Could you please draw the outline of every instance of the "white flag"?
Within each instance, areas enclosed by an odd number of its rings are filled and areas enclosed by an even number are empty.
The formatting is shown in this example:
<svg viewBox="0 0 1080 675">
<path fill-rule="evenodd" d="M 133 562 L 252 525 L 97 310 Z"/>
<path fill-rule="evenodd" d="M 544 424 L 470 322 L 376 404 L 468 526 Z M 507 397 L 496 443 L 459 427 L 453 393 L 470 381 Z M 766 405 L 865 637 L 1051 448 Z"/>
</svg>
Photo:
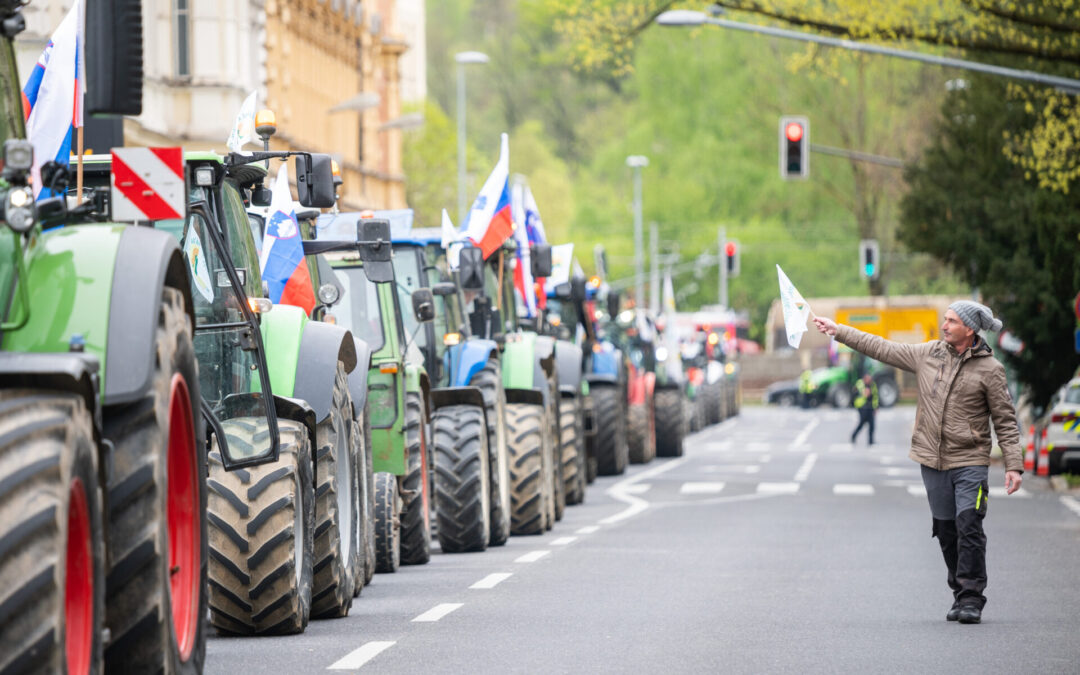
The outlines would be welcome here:
<svg viewBox="0 0 1080 675">
<path fill-rule="evenodd" d="M 243 103 L 237 115 L 233 128 L 227 141 L 227 147 L 233 152 L 241 153 L 245 144 L 254 140 L 255 136 L 256 92 L 252 91 Z"/>
<path fill-rule="evenodd" d="M 442 211 L 441 230 L 441 246 L 447 253 L 447 263 L 451 269 L 458 269 L 460 252 L 463 245 L 460 240 L 461 236 L 453 224 L 445 207 Z"/>
<path fill-rule="evenodd" d="M 810 312 L 810 307 L 779 266 L 777 266 L 781 300 L 788 343 L 795 349 L 799 347 L 803 333 L 807 332 L 807 322 Z"/>
</svg>

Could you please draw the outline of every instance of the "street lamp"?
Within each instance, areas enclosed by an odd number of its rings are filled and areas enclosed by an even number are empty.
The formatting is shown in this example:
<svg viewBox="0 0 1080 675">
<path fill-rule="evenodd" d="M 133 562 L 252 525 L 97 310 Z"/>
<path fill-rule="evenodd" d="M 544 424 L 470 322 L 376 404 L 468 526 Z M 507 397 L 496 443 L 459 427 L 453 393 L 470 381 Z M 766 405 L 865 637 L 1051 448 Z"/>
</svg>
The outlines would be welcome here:
<svg viewBox="0 0 1080 675">
<path fill-rule="evenodd" d="M 457 107 L 458 129 L 458 226 L 463 225 L 467 206 L 466 185 L 466 130 L 465 107 L 466 96 L 465 91 L 465 66 L 471 64 L 487 64 L 490 60 L 486 54 L 476 51 L 466 51 L 457 53 L 454 58 L 457 65 Z"/>
<path fill-rule="evenodd" d="M 648 158 L 641 155 L 632 155 L 627 157 L 626 164 L 633 169 L 634 177 L 634 227 L 636 306 L 645 309 L 644 269 L 643 250 L 642 213 L 642 192 L 641 169 L 649 164 Z"/>
</svg>

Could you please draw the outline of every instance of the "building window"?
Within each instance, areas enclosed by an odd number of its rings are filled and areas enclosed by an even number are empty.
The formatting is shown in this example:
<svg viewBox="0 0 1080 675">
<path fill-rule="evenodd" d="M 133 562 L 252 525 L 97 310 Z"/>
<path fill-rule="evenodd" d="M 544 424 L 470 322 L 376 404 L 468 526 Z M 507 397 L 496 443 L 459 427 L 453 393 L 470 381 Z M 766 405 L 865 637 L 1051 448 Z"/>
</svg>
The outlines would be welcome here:
<svg viewBox="0 0 1080 675">
<path fill-rule="evenodd" d="M 175 31 L 175 74 L 179 77 L 190 77 L 190 19 L 189 0 L 174 0 L 173 8 Z"/>
</svg>

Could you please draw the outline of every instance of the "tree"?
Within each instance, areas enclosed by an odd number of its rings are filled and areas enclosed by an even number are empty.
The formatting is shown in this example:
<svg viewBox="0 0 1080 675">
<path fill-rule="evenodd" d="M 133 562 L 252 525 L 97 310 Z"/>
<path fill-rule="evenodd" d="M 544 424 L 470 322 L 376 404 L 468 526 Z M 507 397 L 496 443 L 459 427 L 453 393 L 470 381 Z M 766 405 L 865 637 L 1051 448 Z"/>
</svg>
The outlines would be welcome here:
<svg viewBox="0 0 1080 675">
<path fill-rule="evenodd" d="M 1074 352 L 1072 300 L 1080 285 L 1080 272 L 1076 252 L 1080 228 L 1080 195 L 1045 190 L 1000 152 L 1002 134 L 1023 133 L 1039 123 L 1037 114 L 1005 96 L 1007 85 L 1000 80 L 978 77 L 950 95 L 943 107 L 936 140 L 927 150 L 921 162 L 907 171 L 910 193 L 903 199 L 900 239 L 912 248 L 944 260 L 972 285 L 978 287 L 988 304 L 1002 317 L 1005 328 L 1025 342 L 1024 351 L 1009 358 L 1020 382 L 1028 387 L 1035 405 L 1044 405 L 1056 389 L 1080 367 L 1080 356 Z"/>
<path fill-rule="evenodd" d="M 435 101 L 429 99 L 423 104 L 424 124 L 421 129 L 405 132 L 403 147 L 403 169 L 406 176 L 406 201 L 414 211 L 415 222 L 421 227 L 439 227 L 441 220 L 441 209 L 448 208 L 456 219 L 455 207 L 456 201 L 456 170 L 457 134 L 451 121 Z"/>
</svg>

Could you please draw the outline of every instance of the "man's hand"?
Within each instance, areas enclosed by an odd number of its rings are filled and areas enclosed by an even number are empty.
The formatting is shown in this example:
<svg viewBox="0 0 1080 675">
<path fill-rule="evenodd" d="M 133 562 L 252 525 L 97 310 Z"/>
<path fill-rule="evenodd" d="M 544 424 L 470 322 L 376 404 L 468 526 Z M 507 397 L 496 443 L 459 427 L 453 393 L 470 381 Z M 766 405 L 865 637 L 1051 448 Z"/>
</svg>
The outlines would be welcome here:
<svg viewBox="0 0 1080 675">
<path fill-rule="evenodd" d="M 831 336 L 835 336 L 837 329 L 837 325 L 833 320 L 816 316 L 813 319 L 814 324 L 820 332 Z"/>
<path fill-rule="evenodd" d="M 1014 493 L 1021 488 L 1022 478 L 1021 473 L 1017 471 L 1007 471 L 1005 474 L 1005 484 L 1008 496 Z"/>
</svg>

